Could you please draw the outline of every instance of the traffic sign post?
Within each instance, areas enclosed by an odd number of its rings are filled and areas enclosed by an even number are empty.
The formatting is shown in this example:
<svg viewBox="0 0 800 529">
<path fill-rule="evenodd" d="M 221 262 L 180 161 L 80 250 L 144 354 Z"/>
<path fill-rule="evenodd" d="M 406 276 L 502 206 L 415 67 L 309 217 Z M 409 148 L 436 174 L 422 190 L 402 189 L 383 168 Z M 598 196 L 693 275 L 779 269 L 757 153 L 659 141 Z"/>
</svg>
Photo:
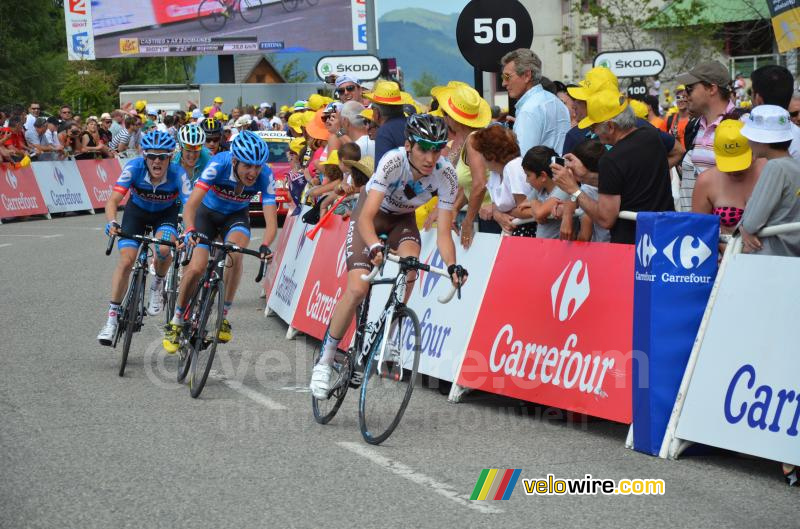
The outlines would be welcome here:
<svg viewBox="0 0 800 529">
<path fill-rule="evenodd" d="M 475 79 L 476 89 L 482 93 L 482 72 L 501 72 L 500 61 L 505 54 L 518 48 L 530 48 L 533 38 L 533 23 L 527 10 L 518 0 L 507 0 L 500 2 L 493 0 L 471 0 L 462 11 L 457 22 L 456 35 L 459 49 L 464 57 L 475 69 Z"/>
</svg>

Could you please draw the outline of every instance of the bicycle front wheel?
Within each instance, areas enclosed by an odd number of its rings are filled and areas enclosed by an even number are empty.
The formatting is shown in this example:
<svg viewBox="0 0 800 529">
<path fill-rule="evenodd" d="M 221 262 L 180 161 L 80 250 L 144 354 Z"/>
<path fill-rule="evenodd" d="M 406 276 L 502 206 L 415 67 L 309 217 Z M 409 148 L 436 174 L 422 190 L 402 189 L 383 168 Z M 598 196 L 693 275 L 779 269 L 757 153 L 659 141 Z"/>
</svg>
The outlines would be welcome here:
<svg viewBox="0 0 800 529">
<path fill-rule="evenodd" d="M 195 398 L 199 397 L 204 387 L 210 372 L 219 339 L 219 334 L 222 328 L 224 301 L 224 284 L 221 280 L 217 285 L 212 285 L 203 299 L 199 323 L 197 330 L 192 341 L 192 354 L 189 379 L 189 385 L 191 396 Z"/>
<path fill-rule="evenodd" d="M 337 352 L 334 364 L 334 381 L 329 398 L 324 400 L 318 399 L 312 395 L 312 409 L 315 420 L 320 424 L 326 424 L 336 415 L 344 399 L 348 389 L 353 367 L 352 356 L 348 354 Z M 321 354 L 321 347 L 320 352 L 316 359 L 318 363 Z"/>
<path fill-rule="evenodd" d="M 241 0 L 240 7 L 240 14 L 243 20 L 248 23 L 253 24 L 257 23 L 261 19 L 262 13 L 262 5 L 261 0 Z"/>
<path fill-rule="evenodd" d="M 281 3 L 283 7 L 287 12 L 291 12 L 296 10 L 298 6 L 298 1 L 300 0 L 281 0 Z"/>
<path fill-rule="evenodd" d="M 219 0 L 202 0 L 198 7 L 198 19 L 202 27 L 209 32 L 214 32 L 218 31 L 224 27 L 230 15 L 226 6 Z"/>
<path fill-rule="evenodd" d="M 123 344 L 121 352 L 120 363 L 118 374 L 120 377 L 124 376 L 126 366 L 133 335 L 136 328 L 140 310 L 143 306 L 144 284 L 144 276 L 145 270 L 142 268 L 137 268 L 134 274 L 129 293 L 131 294 L 126 297 L 126 302 L 123 309 L 124 333 Z"/>
<path fill-rule="evenodd" d="M 407 307 L 399 307 L 394 314 L 388 333 L 383 333 L 373 343 L 365 368 L 359 403 L 359 422 L 362 435 L 365 441 L 371 444 L 380 444 L 390 436 L 399 423 L 410 400 L 417 375 L 420 357 L 420 325 L 416 314 Z"/>
<path fill-rule="evenodd" d="M 173 316 L 177 299 L 179 276 L 178 278 L 179 266 L 177 253 L 173 248 L 172 253 L 173 261 L 168 271 L 163 292 L 165 321 L 165 325 L 169 325 Z"/>
</svg>

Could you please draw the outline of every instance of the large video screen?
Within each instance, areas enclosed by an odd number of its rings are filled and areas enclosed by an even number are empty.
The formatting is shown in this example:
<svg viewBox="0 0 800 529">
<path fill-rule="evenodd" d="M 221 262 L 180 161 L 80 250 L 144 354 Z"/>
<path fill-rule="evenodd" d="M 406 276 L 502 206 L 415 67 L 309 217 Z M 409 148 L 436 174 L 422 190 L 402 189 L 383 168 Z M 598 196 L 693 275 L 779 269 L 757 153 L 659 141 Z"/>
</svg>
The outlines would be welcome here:
<svg viewBox="0 0 800 529">
<path fill-rule="evenodd" d="M 361 49 L 365 45 L 364 0 L 65 0 L 67 35 L 70 59 L 85 59 L 154 56 L 258 53 L 288 51 L 317 51 Z"/>
</svg>

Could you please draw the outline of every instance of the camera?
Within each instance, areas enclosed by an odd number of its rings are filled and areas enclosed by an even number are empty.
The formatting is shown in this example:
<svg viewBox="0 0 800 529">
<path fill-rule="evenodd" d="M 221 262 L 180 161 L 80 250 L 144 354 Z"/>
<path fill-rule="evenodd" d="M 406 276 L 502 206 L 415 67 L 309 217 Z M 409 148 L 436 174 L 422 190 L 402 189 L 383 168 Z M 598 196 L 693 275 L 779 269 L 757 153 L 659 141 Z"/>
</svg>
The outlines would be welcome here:
<svg viewBox="0 0 800 529">
<path fill-rule="evenodd" d="M 551 164 L 556 164 L 564 167 L 566 166 L 566 162 L 564 158 L 559 156 L 552 156 L 550 160 Z"/>
</svg>

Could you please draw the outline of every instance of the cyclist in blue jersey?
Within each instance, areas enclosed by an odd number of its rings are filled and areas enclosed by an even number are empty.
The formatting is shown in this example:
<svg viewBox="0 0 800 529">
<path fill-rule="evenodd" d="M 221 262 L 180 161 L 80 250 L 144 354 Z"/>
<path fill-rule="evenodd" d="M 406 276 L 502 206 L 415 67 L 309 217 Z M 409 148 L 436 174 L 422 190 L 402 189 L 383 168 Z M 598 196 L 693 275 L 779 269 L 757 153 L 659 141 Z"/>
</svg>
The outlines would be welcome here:
<svg viewBox="0 0 800 529">
<path fill-rule="evenodd" d="M 205 146 L 206 136 L 202 128 L 195 124 L 189 124 L 182 127 L 178 133 L 178 144 L 180 148 L 173 156 L 172 163 L 180 165 L 187 174 L 193 184 L 200 176 L 208 164 L 211 158 L 211 153 Z"/>
<path fill-rule="evenodd" d="M 143 156 L 132 160 L 126 164 L 105 206 L 107 222 L 106 234 L 115 235 L 120 231 L 132 235 L 145 235 L 146 226 L 152 227 L 157 238 L 174 241 L 177 237 L 178 199 L 188 200 L 191 184 L 185 172 L 179 165 L 171 164 L 170 159 L 176 143 L 168 133 L 155 130 L 144 135 L 141 140 Z M 117 319 L 119 310 L 138 249 L 138 243 L 130 239 L 121 239 L 118 243 L 120 258 L 112 279 L 112 289 L 107 321 L 97 338 L 102 345 L 111 345 L 118 323 Z M 155 315 L 161 312 L 163 280 L 171 261 L 169 246 L 159 246 L 156 252 L 155 266 L 156 276 L 152 286 L 148 314 Z M 115 220 L 119 205 L 129 191 L 131 195 L 124 212 L 121 225 Z"/>
<path fill-rule="evenodd" d="M 185 244 L 196 245 L 190 264 L 185 268 L 173 318 L 165 330 L 163 345 L 166 351 L 172 353 L 178 350 L 181 325 L 184 311 L 208 262 L 209 247 L 203 243 L 197 244 L 195 234 L 213 240 L 220 236 L 225 242 L 247 248 L 250 239 L 249 204 L 252 197 L 260 191 L 266 228 L 260 250 L 263 258 L 269 258 L 271 254 L 269 247 L 277 234 L 277 213 L 273 174 L 266 164 L 268 156 L 268 146 L 259 136 L 250 131 L 243 131 L 232 141 L 231 150 L 215 155 L 195 185 L 189 200 L 184 206 Z M 242 253 L 230 254 L 231 266 L 225 269 L 225 296 L 223 314 L 223 324 L 219 336 L 220 342 L 228 342 L 232 337 L 231 326 L 227 316 L 235 295 L 242 273 Z"/>
</svg>

